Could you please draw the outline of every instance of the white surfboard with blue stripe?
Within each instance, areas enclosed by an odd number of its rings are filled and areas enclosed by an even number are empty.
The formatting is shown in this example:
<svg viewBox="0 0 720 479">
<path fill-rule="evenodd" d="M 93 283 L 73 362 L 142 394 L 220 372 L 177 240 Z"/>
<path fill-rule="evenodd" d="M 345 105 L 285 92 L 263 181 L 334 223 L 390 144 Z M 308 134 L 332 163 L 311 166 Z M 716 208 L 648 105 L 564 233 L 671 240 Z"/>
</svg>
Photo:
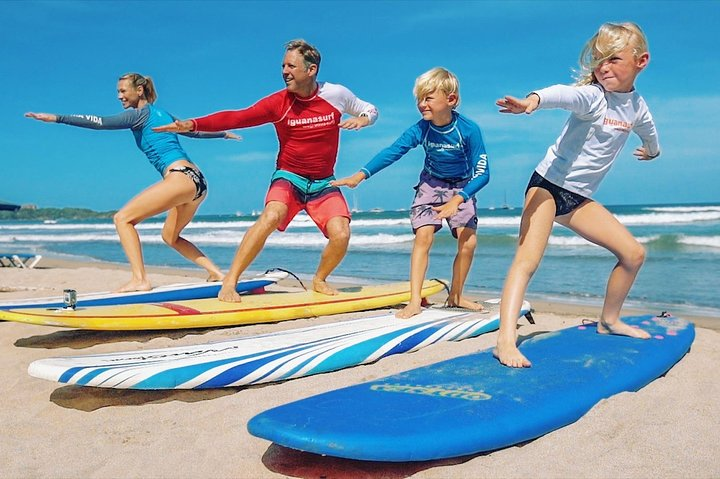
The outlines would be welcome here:
<svg viewBox="0 0 720 479">
<path fill-rule="evenodd" d="M 28 371 L 32 376 L 68 384 L 108 388 L 149 390 L 172 389 L 200 389 L 230 387 L 286 380 L 373 362 L 391 355 L 415 351 L 438 342 L 462 340 L 495 330 L 499 324 L 498 314 L 482 314 L 460 310 L 429 309 L 408 320 L 397 319 L 392 312 L 359 319 L 199 345 L 120 353 L 41 359 L 30 364 Z M 530 304 L 524 303 L 522 315 L 530 313 Z"/>
<path fill-rule="evenodd" d="M 76 307 L 84 307 L 133 304 L 176 301 L 217 297 L 222 283 L 220 282 L 195 282 L 193 283 L 181 283 L 159 286 L 149 291 L 137 291 L 120 293 L 112 292 L 102 292 L 78 294 Z M 246 279 L 239 280 L 236 287 L 237 293 L 245 293 L 262 290 L 266 286 L 277 283 L 287 277 L 289 273 L 279 270 L 272 270 L 260 275 Z M 12 300 L 5 303 L 0 303 L 0 309 L 14 310 L 32 308 L 63 308 L 65 305 L 61 296 Z"/>
</svg>

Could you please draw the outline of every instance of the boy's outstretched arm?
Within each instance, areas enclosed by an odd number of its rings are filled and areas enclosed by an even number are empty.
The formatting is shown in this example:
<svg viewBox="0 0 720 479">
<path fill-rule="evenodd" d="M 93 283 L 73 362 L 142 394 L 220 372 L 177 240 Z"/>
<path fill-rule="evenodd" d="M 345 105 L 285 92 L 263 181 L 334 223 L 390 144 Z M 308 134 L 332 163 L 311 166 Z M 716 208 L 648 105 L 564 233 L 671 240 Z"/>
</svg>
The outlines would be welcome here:
<svg viewBox="0 0 720 479">
<path fill-rule="evenodd" d="M 346 186 L 352 188 L 357 187 L 362 181 L 366 179 L 365 172 L 359 171 L 353 175 L 343 178 L 331 181 L 329 185 L 336 187 L 342 186 Z"/>
</svg>

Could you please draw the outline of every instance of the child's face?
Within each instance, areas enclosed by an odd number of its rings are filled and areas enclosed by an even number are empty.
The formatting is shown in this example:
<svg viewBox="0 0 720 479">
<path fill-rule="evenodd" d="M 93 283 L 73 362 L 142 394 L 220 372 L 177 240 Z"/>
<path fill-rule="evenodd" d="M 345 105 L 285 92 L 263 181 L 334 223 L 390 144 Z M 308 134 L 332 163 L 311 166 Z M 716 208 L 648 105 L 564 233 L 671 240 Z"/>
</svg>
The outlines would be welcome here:
<svg viewBox="0 0 720 479">
<path fill-rule="evenodd" d="M 418 108 L 424 120 L 430 121 L 434 124 L 440 126 L 446 125 L 452 121 L 452 111 L 457 103 L 457 98 L 455 94 L 446 95 L 443 91 L 435 90 L 426 95 L 418 101 Z"/>
<path fill-rule="evenodd" d="M 594 73 L 597 80 L 607 91 L 614 92 L 628 92 L 633 89 L 635 79 L 649 61 L 649 54 L 646 52 L 636 57 L 633 53 L 633 47 L 628 47 L 614 55 L 596 67 Z"/>
</svg>

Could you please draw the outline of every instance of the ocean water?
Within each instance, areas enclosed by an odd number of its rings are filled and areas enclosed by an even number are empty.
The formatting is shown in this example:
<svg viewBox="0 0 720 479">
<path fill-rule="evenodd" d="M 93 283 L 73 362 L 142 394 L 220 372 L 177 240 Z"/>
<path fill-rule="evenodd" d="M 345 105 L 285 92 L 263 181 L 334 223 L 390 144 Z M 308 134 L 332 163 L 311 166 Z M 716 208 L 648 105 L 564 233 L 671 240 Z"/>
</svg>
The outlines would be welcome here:
<svg viewBox="0 0 720 479">
<path fill-rule="evenodd" d="M 627 304 L 654 312 L 667 310 L 676 314 L 687 312 L 720 318 L 720 301 L 718 297 L 720 274 L 720 204 L 701 205 L 647 205 L 608 207 L 645 246 L 648 253 L 646 262 L 630 294 Z M 607 251 L 583 240 L 561 226 L 556 225 L 542 263 L 529 288 L 528 297 L 578 303 L 601 304 L 607 277 L 616 260 Z M 336 280 L 347 279 L 362 283 L 407 280 L 413 238 L 408 211 L 355 212 L 352 223 L 352 238 L 348 255 L 333 276 Z M 40 222 L 0 221 L 0 252 L 24 252 L 71 259 L 126 262 L 111 221 L 58 221 L 53 223 Z M 521 209 L 479 209 L 478 245 L 473 265 L 466 284 L 467 290 L 490 296 L 498 296 L 506 273 L 514 254 Z M 308 217 L 299 215 L 285 232 L 271 235 L 264 250 L 251 266 L 250 272 L 260 272 L 272 268 L 284 268 L 308 279 L 316 268 L 325 240 Z M 228 268 L 241 238 L 255 220 L 254 216 L 220 215 L 200 215 L 186 228 L 184 236 L 198 245 L 224 269 Z M 195 267 L 164 244 L 160 236 L 162 218 L 157 218 L 139 225 L 146 263 L 150 265 L 189 268 Z M 457 244 L 445 227 L 436 236 L 431 255 L 428 276 L 449 279 Z"/>
</svg>

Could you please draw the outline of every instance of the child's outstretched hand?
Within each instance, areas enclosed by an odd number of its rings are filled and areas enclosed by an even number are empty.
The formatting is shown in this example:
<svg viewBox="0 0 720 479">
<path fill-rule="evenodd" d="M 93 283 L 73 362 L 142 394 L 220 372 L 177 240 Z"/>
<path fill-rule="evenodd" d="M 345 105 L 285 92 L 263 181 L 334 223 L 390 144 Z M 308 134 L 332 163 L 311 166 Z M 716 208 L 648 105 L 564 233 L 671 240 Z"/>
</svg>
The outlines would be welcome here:
<svg viewBox="0 0 720 479">
<path fill-rule="evenodd" d="M 360 171 L 351 176 L 331 181 L 330 185 L 335 187 L 346 186 L 352 188 L 357 187 L 366 177 L 364 173 Z"/>
<path fill-rule="evenodd" d="M 659 153 L 658 154 L 654 156 L 650 156 L 645 148 L 645 147 L 640 146 L 642 147 L 637 148 L 633 153 L 634 156 L 638 158 L 638 160 L 645 160 L 645 161 L 654 159 L 658 157 Z"/>
<path fill-rule="evenodd" d="M 538 108 L 540 99 L 537 94 L 531 93 L 527 98 L 520 99 L 510 96 L 506 96 L 503 98 L 496 101 L 497 106 L 501 107 L 500 112 L 505 113 L 519 114 L 522 113 L 530 114 Z"/>
<path fill-rule="evenodd" d="M 458 210 L 460 205 L 464 202 L 464 198 L 459 195 L 455 195 L 446 203 L 440 206 L 432 207 L 433 211 L 436 211 L 436 219 L 444 219 L 449 218 L 456 214 Z"/>
</svg>

